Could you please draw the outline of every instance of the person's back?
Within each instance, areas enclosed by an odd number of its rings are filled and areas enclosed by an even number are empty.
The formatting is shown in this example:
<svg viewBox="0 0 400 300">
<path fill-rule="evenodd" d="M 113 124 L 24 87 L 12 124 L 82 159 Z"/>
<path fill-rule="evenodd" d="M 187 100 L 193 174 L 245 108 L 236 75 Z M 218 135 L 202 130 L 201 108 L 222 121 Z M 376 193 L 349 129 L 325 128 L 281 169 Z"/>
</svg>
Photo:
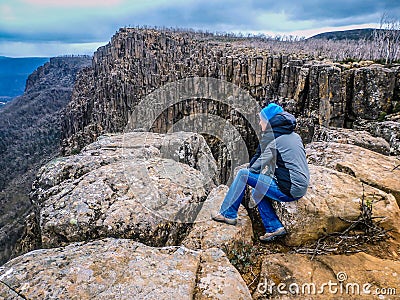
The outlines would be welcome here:
<svg viewBox="0 0 400 300">
<path fill-rule="evenodd" d="M 276 165 L 274 174 L 277 180 L 277 183 L 283 193 L 294 198 L 298 198 L 305 195 L 309 182 L 309 171 L 304 148 L 301 138 L 297 133 L 293 132 L 292 133 L 281 135 L 275 139 L 276 155 Z"/>
<path fill-rule="evenodd" d="M 297 199 L 305 195 L 309 182 L 309 172 L 303 143 L 300 136 L 294 132 L 296 125 L 296 120 L 293 115 L 285 111 L 281 111 L 273 116 L 269 119 L 269 126 L 263 134 L 260 143 L 260 147 L 255 155 L 250 162 L 249 168 L 252 172 L 259 173 L 263 171 L 266 165 L 268 167 L 270 175 L 275 177 L 277 184 L 282 192 L 289 197 Z M 269 147 L 270 151 L 264 151 Z M 270 156 L 265 154 L 270 153 Z"/>
</svg>

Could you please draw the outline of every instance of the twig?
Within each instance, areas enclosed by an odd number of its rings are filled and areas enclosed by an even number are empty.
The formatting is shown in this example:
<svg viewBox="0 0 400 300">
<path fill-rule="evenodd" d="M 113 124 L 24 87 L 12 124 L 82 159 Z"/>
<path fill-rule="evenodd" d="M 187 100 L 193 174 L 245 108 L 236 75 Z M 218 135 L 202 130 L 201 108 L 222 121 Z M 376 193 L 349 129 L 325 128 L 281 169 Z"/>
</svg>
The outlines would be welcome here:
<svg viewBox="0 0 400 300">
<path fill-rule="evenodd" d="M 300 248 L 293 250 L 297 253 L 309 254 L 312 255 L 311 260 L 317 255 L 333 253 L 356 253 L 364 251 L 366 250 L 361 247 L 367 243 L 372 243 L 381 241 L 388 237 L 387 233 L 393 229 L 386 230 L 380 227 L 379 225 L 383 217 L 372 217 L 372 204 L 366 204 L 365 197 L 365 188 L 363 183 L 361 188 L 363 188 L 360 208 L 361 212 L 357 220 L 349 220 L 339 217 L 340 220 L 349 223 L 349 226 L 341 232 L 335 232 L 325 235 L 317 240 L 311 248 Z M 375 222 L 376 218 L 379 221 Z"/>
</svg>

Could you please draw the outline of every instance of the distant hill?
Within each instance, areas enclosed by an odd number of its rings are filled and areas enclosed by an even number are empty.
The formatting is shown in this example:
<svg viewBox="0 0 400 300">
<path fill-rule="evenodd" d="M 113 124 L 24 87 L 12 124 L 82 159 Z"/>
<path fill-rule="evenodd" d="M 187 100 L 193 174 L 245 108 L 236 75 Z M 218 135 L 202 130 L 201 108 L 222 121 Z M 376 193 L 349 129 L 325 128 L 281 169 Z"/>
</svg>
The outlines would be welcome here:
<svg viewBox="0 0 400 300">
<path fill-rule="evenodd" d="M 307 39 L 318 39 L 337 40 L 346 40 L 344 39 L 353 40 L 368 39 L 372 38 L 374 31 L 379 29 L 367 28 L 369 29 L 359 29 L 340 31 L 326 32 L 313 36 Z"/>
<path fill-rule="evenodd" d="M 16 58 L 12 58 L 8 57 L 0 56 L 0 107 L 5 103 L 9 101 L 15 97 L 23 94 L 28 76 L 40 66 L 49 61 L 49 58 L 38 57 Z"/>
<path fill-rule="evenodd" d="M 64 108 L 70 101 L 76 76 L 79 71 L 86 67 L 91 65 L 91 57 L 57 57 L 51 59 L 32 73 L 26 81 L 25 92 L 0 109 L 0 266 L 13 254 L 13 248 L 24 230 L 24 217 L 30 213 L 31 205 L 28 195 L 31 189 L 32 183 L 40 166 L 59 155 L 61 132 L 61 120 Z"/>
</svg>

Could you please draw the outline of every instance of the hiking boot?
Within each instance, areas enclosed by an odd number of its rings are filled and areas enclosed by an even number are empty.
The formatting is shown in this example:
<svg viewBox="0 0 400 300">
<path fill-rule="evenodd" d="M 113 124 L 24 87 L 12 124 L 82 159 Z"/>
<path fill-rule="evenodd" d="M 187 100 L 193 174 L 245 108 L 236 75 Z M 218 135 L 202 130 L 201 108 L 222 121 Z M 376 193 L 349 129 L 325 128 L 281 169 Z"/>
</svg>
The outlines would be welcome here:
<svg viewBox="0 0 400 300">
<path fill-rule="evenodd" d="M 237 221 L 237 219 L 232 219 L 224 217 L 221 213 L 217 212 L 219 213 L 215 213 L 211 216 L 214 221 L 221 222 L 231 225 L 236 225 Z"/>
<path fill-rule="evenodd" d="M 265 242 L 269 242 L 274 240 L 279 237 L 281 237 L 287 234 L 287 233 L 284 227 L 281 227 L 279 228 L 273 232 L 269 233 L 268 232 L 263 235 L 259 237 L 260 241 Z"/>
</svg>

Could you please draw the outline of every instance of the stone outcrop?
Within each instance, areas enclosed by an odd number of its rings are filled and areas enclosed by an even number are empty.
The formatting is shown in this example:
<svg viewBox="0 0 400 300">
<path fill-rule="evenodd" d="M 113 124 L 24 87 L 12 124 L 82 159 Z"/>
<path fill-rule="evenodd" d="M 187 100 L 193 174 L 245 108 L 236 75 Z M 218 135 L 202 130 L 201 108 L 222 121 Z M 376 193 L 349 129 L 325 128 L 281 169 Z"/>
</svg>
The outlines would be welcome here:
<svg viewBox="0 0 400 300">
<path fill-rule="evenodd" d="M 390 157 L 353 145 L 324 142 L 317 142 L 307 145 L 306 149 L 308 159 L 311 164 L 326 166 L 348 174 L 369 185 L 377 188 L 394 195 L 398 203 L 400 203 L 400 181 L 397 179 L 400 178 L 400 172 L 399 167 L 400 161 L 395 157 Z"/>
<path fill-rule="evenodd" d="M 367 185 L 363 185 L 359 180 L 349 175 L 326 167 L 310 165 L 310 169 L 311 179 L 309 188 L 306 195 L 298 201 L 286 203 L 273 203 L 280 219 L 289 233 L 285 239 L 286 244 L 292 246 L 297 246 L 302 245 L 308 242 L 314 242 L 324 235 L 336 232 L 340 232 L 349 227 L 349 223 L 344 220 L 355 221 L 361 215 L 361 204 L 363 196 L 365 203 L 372 203 L 372 209 L 373 217 L 382 217 L 381 224 L 385 229 L 392 229 L 394 234 L 400 237 L 400 211 L 395 199 L 392 195 Z"/>
<path fill-rule="evenodd" d="M 356 131 L 351 129 L 339 128 L 333 128 L 319 127 L 314 133 L 313 138 L 313 142 L 332 142 L 344 144 L 351 144 L 377 152 L 386 155 L 390 155 L 390 145 L 384 138 L 372 136 L 372 135 L 365 131 Z"/>
<path fill-rule="evenodd" d="M 139 132 L 117 136 L 105 137 L 85 148 L 80 154 L 55 160 L 43 167 L 40 172 L 31 195 L 39 214 L 42 247 L 53 247 L 75 242 L 107 237 L 131 238 L 153 246 L 173 245 L 178 243 L 196 217 L 202 203 L 214 184 L 211 171 L 216 169 L 215 162 L 202 136 L 190 133 L 180 133 L 163 135 Z M 189 166 L 197 167 L 200 171 Z"/>
<path fill-rule="evenodd" d="M 264 299 L 268 296 L 272 299 L 376 299 L 395 299 L 398 294 L 398 289 L 400 282 L 398 271 L 400 267 L 400 262 L 384 259 L 380 259 L 364 253 L 357 254 L 345 255 L 318 256 L 311 260 L 310 256 L 295 254 L 275 254 L 266 256 L 263 261 L 258 290 L 253 296 L 253 299 Z"/>
<path fill-rule="evenodd" d="M 201 256 L 201 264 L 197 279 L 197 291 L 194 298 L 195 300 L 206 299 L 252 299 L 248 288 L 240 275 L 236 269 L 229 261 L 222 250 L 215 248 L 210 248 L 209 250 L 205 250 Z"/>
<path fill-rule="evenodd" d="M 387 68 L 382 68 L 382 66 L 374 64 L 368 67 L 363 67 L 354 71 L 354 85 L 352 107 L 352 111 L 355 115 L 364 119 L 373 120 L 377 120 L 382 112 L 390 113 L 393 109 L 393 104 L 397 104 L 398 99 L 394 99 L 397 73 Z"/>
<path fill-rule="evenodd" d="M 319 256 L 314 260 L 299 254 L 273 254 L 276 248 L 273 244 L 258 258 L 263 261 L 260 276 L 254 268 L 251 277 L 242 277 L 235 267 L 243 271 L 237 263 L 248 263 L 254 253 L 243 253 L 261 247 L 254 242 L 253 224 L 244 206 L 240 207 L 237 226 L 210 221 L 210 214 L 219 208 L 227 191 L 227 185 L 215 186 L 216 163 L 204 139 L 200 134 L 185 132 L 162 134 L 143 132 L 103 135 L 95 142 L 87 146 L 78 154 L 53 160 L 39 171 L 31 196 L 36 208 L 39 229 L 31 235 L 41 237 L 37 247 L 50 249 L 35 250 L 10 261 L 0 269 L 0 296 L 12 299 L 26 298 L 31 299 L 69 299 L 73 294 L 83 298 L 108 299 L 120 294 L 129 299 L 146 295 L 151 299 L 177 297 L 196 299 L 257 299 L 264 296 L 259 291 L 252 295 L 246 283 L 261 284 L 265 278 L 277 284 L 312 282 L 319 285 L 321 280 L 334 280 L 340 268 L 339 262 L 348 256 Z M 295 202 L 274 204 L 278 214 L 289 233 L 283 240 L 285 247 L 299 246 L 318 240 L 321 236 L 348 228 L 348 222 L 359 218 L 361 199 L 373 206 L 373 217 L 380 217 L 381 225 L 386 229 L 392 229 L 391 236 L 397 240 L 400 235 L 400 210 L 393 195 L 359 180 L 362 166 L 352 172 L 343 167 L 345 159 L 352 161 L 350 154 L 360 156 L 371 171 L 379 166 L 383 178 L 388 156 L 353 145 L 330 142 L 315 142 L 307 146 L 308 159 L 316 164 L 310 165 L 311 183 L 306 196 Z M 385 282 L 392 284 L 391 277 L 385 273 L 379 278 L 364 276 L 352 277 L 359 272 L 359 265 L 349 264 L 345 270 L 352 280 L 371 280 L 381 288 Z M 382 273 L 391 261 L 361 254 L 351 261 L 363 261 L 369 268 L 381 264 L 376 270 Z M 393 258 L 398 257 L 397 245 L 393 244 Z M 228 258 L 237 260 L 234 267 Z M 320 263 L 329 266 L 318 270 Z M 350 141 L 351 133 L 345 132 Z M 232 171 L 237 172 L 243 165 Z M 374 138 L 367 136 L 366 141 Z"/>
<path fill-rule="evenodd" d="M 315 241 L 324 235 L 342 231 L 350 225 L 345 220 L 355 220 L 360 216 L 362 200 L 372 205 L 372 213 L 374 217 L 382 218 L 381 226 L 387 230 L 391 230 L 398 239 L 400 233 L 399 187 L 398 179 L 400 175 L 400 171 L 395 167 L 400 163 L 396 158 L 386 156 L 370 150 L 353 145 L 333 142 L 315 142 L 307 145 L 306 149 L 311 174 L 310 185 L 306 195 L 298 201 L 287 203 L 273 203 L 279 217 L 289 233 L 285 239 L 285 243 L 292 246 L 297 246 L 311 241 Z"/>
<path fill-rule="evenodd" d="M 123 299 L 252 299 L 245 283 L 238 272 L 229 262 L 225 255 L 221 250 L 214 248 L 204 251 L 193 251 L 183 247 L 173 247 L 153 248 L 131 240 L 109 238 L 88 243 L 72 244 L 66 247 L 34 251 L 19 257 L 9 262 L 0 268 L 0 296 L 6 299 L 112 299 L 116 297 Z"/>
<path fill-rule="evenodd" d="M 180 297 L 184 299 L 251 299 L 250 291 L 237 270 L 229 261 L 225 253 L 241 243 L 252 244 L 252 226 L 246 212 L 242 207 L 237 227 L 210 221 L 210 212 L 219 207 L 227 190 L 226 186 L 214 187 L 216 164 L 204 139 L 200 134 L 182 132 L 167 134 L 160 134 L 145 132 L 134 132 L 121 135 L 104 135 L 75 155 L 56 159 L 41 168 L 31 194 L 36 210 L 39 228 L 36 233 L 41 239 L 37 247 L 50 249 L 35 250 L 10 261 L 0 268 L 0 296 L 9 299 L 69 299 L 75 296 L 84 299 L 109 299 L 118 294 L 127 299 L 142 299 L 144 295 L 150 299 L 162 299 Z M 26 244 L 34 236 L 27 234 Z"/>
<path fill-rule="evenodd" d="M 359 121 L 354 124 L 354 128 L 360 130 L 364 130 L 370 132 L 373 136 L 380 137 L 384 139 L 389 143 L 390 147 L 390 154 L 400 156 L 400 124 L 399 119 L 391 121 L 375 122 Z"/>
<path fill-rule="evenodd" d="M 239 243 L 242 247 L 245 244 L 252 245 L 253 232 L 251 220 L 243 206 L 240 206 L 238 213 L 238 222 L 236 226 L 228 225 L 224 223 L 218 223 L 210 219 L 211 214 L 218 211 L 227 192 L 228 186 L 221 185 L 211 191 L 204 203 L 201 210 L 197 216 L 194 226 L 186 237 L 182 242 L 183 245 L 191 249 L 207 249 L 215 247 L 229 251 L 235 248 Z"/>
<path fill-rule="evenodd" d="M 387 68 L 380 65 L 371 65 L 367 67 L 355 67 L 329 62 L 314 61 L 294 55 L 276 55 L 263 48 L 261 43 L 259 48 L 247 46 L 243 40 L 226 43 L 216 37 L 198 35 L 194 33 L 123 28 L 112 38 L 110 43 L 98 49 L 94 55 L 92 68 L 83 73 L 78 80 L 74 90 L 73 99 L 68 108 L 64 120 L 64 150 L 67 154 L 74 149 L 79 149 L 91 142 L 102 133 L 122 131 L 126 126 L 129 116 L 139 101 L 151 92 L 169 82 L 188 77 L 212 77 L 230 82 L 249 92 L 261 105 L 265 99 L 275 99 L 296 115 L 311 119 L 311 123 L 325 126 L 350 127 L 357 118 L 376 120 L 382 112 L 389 113 L 394 111 L 399 100 L 397 75 L 399 71 L 399 67 Z M 169 121 L 178 119 L 187 107 L 187 103 L 178 103 L 168 115 Z M 231 110 L 227 108 L 226 112 L 220 111 L 218 115 L 228 118 L 236 126 Z M 211 110 L 204 104 L 202 109 L 197 113 L 206 113 Z M 166 128 L 152 128 L 159 133 Z M 251 134 L 244 129 L 244 135 Z"/>
<path fill-rule="evenodd" d="M 298 246 L 317 241 L 320 237 L 345 230 L 350 225 L 348 221 L 356 221 L 360 215 L 362 201 L 364 197 L 364 204 L 371 203 L 373 216 L 379 218 L 382 226 L 398 238 L 400 237 L 400 209 L 394 196 L 367 184 L 341 170 L 335 170 L 333 165 L 319 159 L 319 165 L 310 164 L 310 184 L 306 195 L 298 201 L 284 203 L 272 202 L 279 218 L 289 233 L 283 240 L 287 246 Z M 243 204 L 247 207 L 254 226 L 260 229 L 264 234 L 264 228 L 258 212 L 254 201 L 250 196 L 252 188 L 248 188 Z M 309 150 L 315 145 L 324 144 L 328 145 L 332 143 L 313 143 L 308 145 L 307 152 L 309 156 L 309 161 L 313 163 L 317 158 L 319 153 L 325 153 L 320 149 L 316 152 Z M 366 151 L 372 156 L 363 159 L 369 161 L 376 155 L 375 160 L 384 159 L 386 156 L 355 146 L 358 151 Z M 241 168 L 247 167 L 243 165 L 235 169 L 235 174 Z M 334 146 L 340 147 L 341 144 L 332 142 Z M 343 144 L 345 150 L 347 145 Z M 357 151 L 353 151 L 356 156 Z"/>
</svg>

